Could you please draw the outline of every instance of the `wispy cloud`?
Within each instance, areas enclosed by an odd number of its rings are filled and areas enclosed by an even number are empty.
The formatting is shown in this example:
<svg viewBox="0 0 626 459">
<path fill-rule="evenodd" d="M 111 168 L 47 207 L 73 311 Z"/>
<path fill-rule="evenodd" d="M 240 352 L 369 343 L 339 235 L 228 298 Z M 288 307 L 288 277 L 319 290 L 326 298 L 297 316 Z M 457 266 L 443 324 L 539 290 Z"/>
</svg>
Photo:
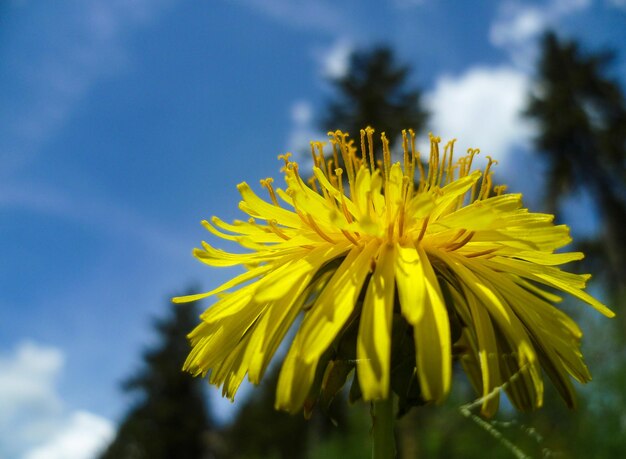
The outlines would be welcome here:
<svg viewBox="0 0 626 459">
<path fill-rule="evenodd" d="M 188 255 L 190 248 L 180 235 L 165 228 L 159 223 L 146 218 L 139 212 L 91 191 L 87 193 L 71 193 L 39 183 L 22 181 L 18 183 L 8 181 L 0 185 L 0 208 L 25 210 L 43 215 L 54 216 L 88 228 L 92 231 L 99 232 L 112 237 L 132 239 L 134 243 L 143 245 L 148 249 L 158 250 L 162 254 L 177 258 Z"/>
<path fill-rule="evenodd" d="M 0 110 L 0 164 L 4 175 L 9 174 L 33 159 L 41 146 L 62 127 L 77 105 L 99 79 L 122 72 L 129 66 L 132 59 L 125 46 L 125 39 L 133 28 L 144 26 L 157 18 L 171 4 L 169 0 L 148 1 L 144 0 L 129 1 L 117 0 L 90 0 L 81 2 L 40 4 L 36 9 L 16 2 L 8 14 L 12 14 L 37 17 L 35 11 L 45 15 L 46 20 L 37 19 L 27 23 L 18 40 L 29 37 L 28 41 L 21 43 L 29 52 L 11 63 L 11 77 L 18 85 L 5 94 L 3 106 Z"/>
<path fill-rule="evenodd" d="M 12 352 L 0 354 L 0 434 L 0 457 L 23 457 L 27 459 L 89 459 L 112 438 L 113 428 L 111 422 L 99 416 L 83 411 L 67 411 L 57 391 L 57 382 L 63 370 L 65 357 L 60 349 L 26 341 L 17 346 Z"/>
<path fill-rule="evenodd" d="M 241 5 L 251 9 L 279 23 L 284 26 L 297 29 L 307 29 L 334 35 L 339 31 L 350 25 L 343 19 L 342 10 L 337 4 L 324 0 L 236 0 Z"/>
<path fill-rule="evenodd" d="M 300 163 L 302 169 L 308 171 L 312 165 L 312 160 L 310 156 L 310 142 L 313 140 L 325 140 L 326 136 L 321 130 L 315 128 L 313 108 L 310 102 L 306 100 L 298 100 L 293 103 L 290 110 L 291 126 L 287 139 L 286 151 L 290 151 L 294 154 L 294 158 Z"/>
<path fill-rule="evenodd" d="M 626 0 L 608 0 L 608 3 L 612 6 L 618 8 L 625 9 L 626 11 Z"/>
<path fill-rule="evenodd" d="M 543 5 L 531 5 L 523 2 L 513 1 L 508 1 L 501 4 L 494 21 L 490 29 L 489 36 L 490 41 L 494 46 L 505 49 L 509 54 L 514 64 L 524 70 L 531 69 L 537 56 L 537 37 L 547 29 L 556 25 L 567 16 L 581 12 L 588 8 L 591 4 L 591 0 L 551 0 Z"/>
<path fill-rule="evenodd" d="M 428 0 L 392 0 L 393 5 L 397 8 L 401 10 L 403 10 L 423 6 L 426 2 Z"/>
</svg>

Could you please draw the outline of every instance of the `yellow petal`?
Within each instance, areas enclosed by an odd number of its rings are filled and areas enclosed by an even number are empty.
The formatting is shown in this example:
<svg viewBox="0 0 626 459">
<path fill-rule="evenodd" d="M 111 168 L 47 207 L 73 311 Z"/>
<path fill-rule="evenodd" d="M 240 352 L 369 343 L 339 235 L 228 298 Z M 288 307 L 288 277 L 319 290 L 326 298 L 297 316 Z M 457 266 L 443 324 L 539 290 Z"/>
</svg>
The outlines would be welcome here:
<svg viewBox="0 0 626 459">
<path fill-rule="evenodd" d="M 441 197 L 436 200 L 436 205 L 431 214 L 431 220 L 434 221 L 443 215 L 452 211 L 454 209 L 450 206 L 456 205 L 456 201 L 468 191 L 479 179 L 482 174 L 478 171 L 474 171 L 472 174 L 457 180 L 447 185 L 440 190 Z"/>
<path fill-rule="evenodd" d="M 360 385 L 364 400 L 384 399 L 388 397 L 390 376 L 391 331 L 394 300 L 394 247 L 386 244 L 381 246 L 376 267 L 368 285 L 359 323 L 359 329 L 357 341 L 357 371 Z"/>
<path fill-rule="evenodd" d="M 257 196 L 252 190 L 247 183 L 243 182 L 237 186 L 243 200 L 240 204 L 240 208 L 249 215 L 255 217 L 270 220 L 274 220 L 281 225 L 297 228 L 301 226 L 301 221 L 299 216 L 293 212 L 272 204 L 268 203 Z"/>
<path fill-rule="evenodd" d="M 319 357 L 308 362 L 302 360 L 299 356 L 298 342 L 295 339 L 281 368 L 277 385 L 275 407 L 278 410 L 284 410 L 293 414 L 298 412 L 302 407 L 308 395 L 315 378 Z"/>
<path fill-rule="evenodd" d="M 345 246 L 330 246 L 315 248 L 306 258 L 295 261 L 283 274 L 282 282 L 277 283 L 272 287 L 274 291 L 267 297 L 269 288 L 260 289 L 255 295 L 255 302 L 272 301 L 271 307 L 268 307 L 262 319 L 255 330 L 261 337 L 256 347 L 252 352 L 249 374 L 250 381 L 258 385 L 263 374 L 280 343 L 298 315 L 304 302 L 308 295 L 304 294 L 314 276 L 322 265 L 342 254 L 345 250 Z M 281 289 L 273 288 L 276 286 Z"/>
<path fill-rule="evenodd" d="M 424 297 L 423 312 L 414 326 L 414 337 L 416 348 L 417 369 L 423 396 L 428 400 L 440 402 L 446 397 L 450 389 L 451 379 L 451 341 L 448 315 L 436 276 L 426 253 L 420 244 L 416 246 L 424 274 Z"/>
<path fill-rule="evenodd" d="M 473 328 L 476 334 L 478 354 L 482 379 L 483 397 L 481 412 L 484 415 L 489 417 L 494 415 L 498 408 L 499 397 L 492 393 L 497 387 L 501 386 L 498 356 L 499 351 L 493 326 L 487 310 L 483 306 L 479 304 L 475 296 L 465 288 L 466 292 L 465 297 L 471 313 Z"/>
<path fill-rule="evenodd" d="M 203 298 L 214 295 L 253 279 L 262 275 L 273 269 L 273 266 L 266 264 L 250 270 L 237 276 L 221 285 L 215 289 L 205 293 L 176 297 L 171 300 L 175 303 L 182 303 L 196 301 Z"/>
<path fill-rule="evenodd" d="M 543 384 L 536 354 L 525 328 L 497 287 L 502 277 L 500 273 L 493 272 L 489 270 L 481 270 L 479 275 L 473 270 L 480 269 L 484 260 L 477 260 L 470 266 L 466 259 L 457 256 L 451 257 L 447 256 L 449 261 L 454 270 L 477 298 L 481 304 L 485 306 L 516 355 L 517 368 L 505 359 L 505 365 L 501 368 L 508 378 L 516 375 L 528 389 L 527 394 L 535 399 L 530 401 L 528 407 L 540 407 L 543 402 Z M 504 353 L 500 349 L 500 354 Z"/>
<path fill-rule="evenodd" d="M 511 272 L 521 277 L 533 280 L 566 292 L 586 302 L 607 317 L 614 317 L 615 313 L 608 308 L 603 304 L 582 290 L 585 286 L 588 276 L 571 274 L 549 266 L 543 266 L 528 262 L 500 257 L 490 260 L 484 260 L 485 264 L 500 270 Z"/>
<path fill-rule="evenodd" d="M 319 358 L 330 345 L 337 335 L 353 311 L 372 260 L 380 244 L 379 240 L 372 240 L 364 248 L 356 247 L 351 250 L 326 286 L 313 306 L 304 319 L 298 332 L 301 344 L 298 351 L 305 362 L 312 362 Z"/>
<path fill-rule="evenodd" d="M 398 289 L 398 293 L 402 314 L 406 319 L 409 324 L 414 325 L 419 321 L 424 310 L 425 298 L 424 274 L 418 253 L 414 246 L 404 247 L 399 244 L 396 247 L 396 254 L 395 276 Z"/>
</svg>

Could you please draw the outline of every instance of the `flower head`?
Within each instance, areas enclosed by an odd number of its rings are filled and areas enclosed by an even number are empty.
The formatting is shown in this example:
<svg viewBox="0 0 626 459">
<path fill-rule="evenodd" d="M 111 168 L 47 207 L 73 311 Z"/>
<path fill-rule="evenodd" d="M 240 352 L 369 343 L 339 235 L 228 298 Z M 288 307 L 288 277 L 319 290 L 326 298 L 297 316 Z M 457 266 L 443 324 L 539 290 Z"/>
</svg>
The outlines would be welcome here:
<svg viewBox="0 0 626 459">
<path fill-rule="evenodd" d="M 215 217 L 202 223 L 212 234 L 243 246 L 247 253 L 228 253 L 205 243 L 193 255 L 210 266 L 244 265 L 248 270 L 210 292 L 174 299 L 187 302 L 216 294 L 218 301 L 201 315 L 202 322 L 189 336 L 193 347 L 184 368 L 196 375 L 210 374 L 210 382 L 223 387 L 224 394 L 232 399 L 246 374 L 252 383 L 259 383 L 277 349 L 292 327 L 296 330 L 280 372 L 275 406 L 289 411 L 308 410 L 319 393 L 334 395 L 355 367 L 354 392 L 366 400 L 386 399 L 392 390 L 402 397 L 439 402 L 449 393 L 453 360 L 459 360 L 478 392 L 483 395 L 482 414 L 491 415 L 498 409 L 498 398 L 489 394 L 503 385 L 512 401 L 519 409 L 534 409 L 543 403 L 542 367 L 568 404 L 575 404 L 570 376 L 582 383 L 591 379 L 579 349 L 582 333 L 574 321 L 553 305 L 562 299 L 547 288 L 565 292 L 588 303 L 608 317 L 614 314 L 583 290 L 589 276 L 564 272 L 557 266 L 583 257 L 582 252 L 554 253 L 570 241 L 568 227 L 554 224 L 552 215 L 533 213 L 522 207 L 521 194 L 506 194 L 504 186 L 492 186 L 491 158 L 483 172 L 471 169 L 476 149 L 455 161 L 452 140 L 441 152 L 439 138 L 430 137 L 430 156 L 425 167 L 416 151 L 413 131 L 403 132 L 403 162 L 392 164 L 389 142 L 382 133 L 383 161 L 376 161 L 372 128 L 361 131 L 360 149 L 340 130 L 329 134 L 332 153 L 327 160 L 322 142 L 312 142 L 313 174 L 307 182 L 289 154 L 279 157 L 284 163 L 285 189 L 274 189 L 271 178 L 260 181 L 270 196 L 264 201 L 245 182 L 237 186 L 242 196 L 239 208 L 251 218 L 229 224 Z"/>
</svg>

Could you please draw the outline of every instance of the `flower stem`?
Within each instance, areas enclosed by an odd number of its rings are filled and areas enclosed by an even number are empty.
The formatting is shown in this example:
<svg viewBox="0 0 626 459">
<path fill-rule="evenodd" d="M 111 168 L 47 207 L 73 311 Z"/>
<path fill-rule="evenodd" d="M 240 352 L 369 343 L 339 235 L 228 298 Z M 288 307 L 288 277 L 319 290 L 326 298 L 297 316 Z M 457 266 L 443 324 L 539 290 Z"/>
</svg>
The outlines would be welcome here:
<svg viewBox="0 0 626 459">
<path fill-rule="evenodd" d="M 386 399 L 373 402 L 372 411 L 372 416 L 373 426 L 372 430 L 373 436 L 373 459 L 394 459 L 396 454 L 395 447 L 394 422 L 394 415 L 393 413 L 394 401 L 391 395 Z"/>
</svg>

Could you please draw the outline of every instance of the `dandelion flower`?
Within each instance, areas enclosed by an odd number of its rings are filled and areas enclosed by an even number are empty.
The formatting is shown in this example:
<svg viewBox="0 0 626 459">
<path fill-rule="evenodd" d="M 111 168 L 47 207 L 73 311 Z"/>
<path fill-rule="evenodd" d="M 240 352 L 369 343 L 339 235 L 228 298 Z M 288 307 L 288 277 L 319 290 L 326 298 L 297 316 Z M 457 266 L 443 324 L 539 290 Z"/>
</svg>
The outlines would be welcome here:
<svg viewBox="0 0 626 459">
<path fill-rule="evenodd" d="M 443 401 L 450 390 L 453 361 L 459 361 L 482 399 L 482 414 L 493 415 L 498 407 L 497 389 L 504 386 L 513 404 L 524 411 L 540 407 L 543 399 L 542 368 L 569 406 L 575 405 L 571 378 L 583 383 L 591 380 L 580 351 L 581 330 L 572 319 L 553 305 L 562 300 L 554 291 L 565 292 L 589 304 L 607 317 L 614 316 L 610 310 L 583 290 L 589 276 L 563 272 L 558 266 L 584 257 L 580 252 L 554 252 L 571 241 L 566 225 L 553 225 L 553 215 L 532 213 L 523 207 L 521 194 L 507 194 L 503 186 L 492 186 L 491 158 L 483 171 L 471 170 L 476 149 L 455 160 L 451 141 L 440 151 L 440 139 L 431 136 L 428 164 L 422 164 L 412 131 L 403 133 L 403 161 L 393 164 L 388 140 L 381 134 L 383 160 L 376 162 L 373 129 L 361 130 L 360 149 L 341 131 L 329 133 L 330 148 L 326 159 L 323 142 L 312 142 L 313 171 L 308 181 L 288 154 L 281 157 L 286 187 L 275 189 L 270 178 L 260 182 L 270 196 L 263 200 L 245 183 L 237 185 L 242 197 L 239 208 L 251 218 L 229 224 L 216 217 L 202 223 L 214 236 L 240 244 L 247 253 L 228 253 L 203 242 L 203 248 L 193 250 L 196 258 L 212 267 L 243 265 L 247 271 L 209 292 L 174 299 L 180 303 L 215 295 L 220 299 L 201 315 L 201 324 L 188 335 L 193 346 L 184 368 L 195 375 L 207 375 L 232 400 L 246 373 L 252 383 L 258 384 L 282 341 L 295 330 L 277 384 L 276 407 L 290 412 L 309 411 L 319 392 L 336 393 L 355 368 L 353 390 L 366 401 L 386 400 L 392 391 L 405 398 L 412 389 L 422 403 Z M 404 356 L 411 356 L 407 371 L 398 374 Z"/>
</svg>

